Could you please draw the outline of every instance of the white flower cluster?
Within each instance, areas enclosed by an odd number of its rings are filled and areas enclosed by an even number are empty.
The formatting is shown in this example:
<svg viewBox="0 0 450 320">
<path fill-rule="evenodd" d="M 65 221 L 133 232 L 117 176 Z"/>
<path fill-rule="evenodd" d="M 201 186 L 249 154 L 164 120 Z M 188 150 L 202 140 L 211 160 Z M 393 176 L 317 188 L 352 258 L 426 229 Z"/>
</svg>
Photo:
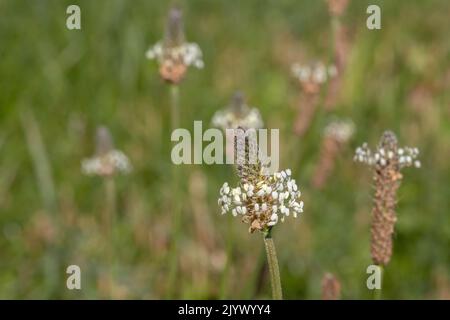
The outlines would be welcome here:
<svg viewBox="0 0 450 320">
<path fill-rule="evenodd" d="M 215 113 L 212 119 L 213 126 L 220 128 L 224 130 L 229 129 L 235 129 L 240 127 L 248 129 L 258 129 L 262 128 L 264 124 L 262 118 L 261 114 L 257 108 L 248 108 L 245 112 L 241 113 L 237 113 L 229 108 L 224 110 L 220 110 Z"/>
<path fill-rule="evenodd" d="M 123 173 L 129 173 L 132 169 L 132 167 L 127 156 L 122 152 L 118 150 L 111 150 L 105 154 L 82 160 L 82 172 L 87 175 L 93 175 L 106 176 L 114 174 L 118 172 Z"/>
<path fill-rule="evenodd" d="M 369 165 L 378 165 L 382 167 L 387 165 L 391 159 L 397 159 L 399 164 L 400 168 L 413 166 L 417 168 L 421 168 L 421 162 L 418 160 L 416 160 L 419 154 L 418 148 L 403 147 L 396 150 L 386 150 L 383 148 L 379 148 L 373 153 L 365 142 L 362 146 L 357 148 L 355 153 L 354 160 L 355 161 L 368 164 Z"/>
<path fill-rule="evenodd" d="M 333 65 L 327 66 L 323 63 L 319 63 L 304 65 L 298 63 L 294 63 L 291 68 L 292 74 L 301 82 L 310 82 L 318 84 L 323 84 L 331 78 L 337 75 L 337 68 Z"/>
<path fill-rule="evenodd" d="M 332 137 L 338 141 L 343 143 L 347 141 L 351 138 L 355 131 L 355 127 L 354 123 L 350 120 L 336 120 L 331 122 L 326 126 L 325 131 L 325 135 L 328 136 Z"/>
<path fill-rule="evenodd" d="M 303 211 L 303 201 L 299 201 L 301 193 L 297 186 L 296 181 L 291 178 L 291 170 L 288 169 L 266 177 L 255 184 L 250 183 L 246 183 L 235 188 L 230 188 L 226 182 L 220 190 L 220 196 L 218 203 L 221 207 L 222 215 L 230 211 L 233 216 L 241 215 L 244 221 L 248 221 L 253 226 L 253 222 L 257 220 L 257 227 L 254 229 L 264 230 L 277 224 L 280 219 L 283 223 L 285 217 L 289 216 L 291 213 L 294 218 Z"/>
<path fill-rule="evenodd" d="M 194 43 L 185 43 L 179 46 L 173 47 L 166 47 L 162 41 L 160 41 L 147 50 L 146 55 L 147 59 L 157 59 L 161 64 L 165 61 L 181 61 L 184 65 L 189 66 L 193 66 L 200 69 L 204 67 L 204 64 L 202 56 L 202 52 L 198 44 Z"/>
</svg>

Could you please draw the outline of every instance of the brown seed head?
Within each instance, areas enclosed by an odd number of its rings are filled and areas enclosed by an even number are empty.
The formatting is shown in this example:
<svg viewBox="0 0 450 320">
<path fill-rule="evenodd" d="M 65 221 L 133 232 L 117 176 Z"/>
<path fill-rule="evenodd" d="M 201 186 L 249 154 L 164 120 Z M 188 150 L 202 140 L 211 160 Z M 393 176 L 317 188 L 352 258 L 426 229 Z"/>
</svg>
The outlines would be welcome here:
<svg viewBox="0 0 450 320">
<path fill-rule="evenodd" d="M 339 281 L 334 275 L 330 273 L 326 273 L 323 277 L 322 282 L 322 300 L 339 300 L 341 295 L 341 286 Z"/>
<path fill-rule="evenodd" d="M 393 247 L 393 236 L 395 224 L 397 219 L 395 209 L 397 198 L 397 191 L 400 185 L 402 176 L 399 170 L 398 158 L 394 157 L 390 159 L 388 158 L 386 165 L 383 166 L 379 164 L 375 166 L 374 177 L 375 194 L 374 198 L 373 217 L 371 231 L 371 254 L 374 263 L 378 265 L 387 265 L 392 255 Z M 379 145 L 379 150 L 384 150 L 385 154 L 390 152 L 397 154 L 398 143 L 395 134 L 390 131 L 386 131 L 381 138 Z"/>
<path fill-rule="evenodd" d="M 383 135 L 375 152 L 371 151 L 366 144 L 356 150 L 355 161 L 366 163 L 374 167 L 374 177 L 373 177 L 375 192 L 373 202 L 371 234 L 371 253 L 374 264 L 387 266 L 392 255 L 393 247 L 393 238 L 395 223 L 397 219 L 395 209 L 397 198 L 397 191 L 400 185 L 402 178 L 401 169 L 410 166 L 420 167 L 420 162 L 416 159 L 419 152 L 417 148 L 411 148 L 407 147 L 399 148 L 397 139 L 394 133 L 390 131 L 386 131 Z"/>
</svg>

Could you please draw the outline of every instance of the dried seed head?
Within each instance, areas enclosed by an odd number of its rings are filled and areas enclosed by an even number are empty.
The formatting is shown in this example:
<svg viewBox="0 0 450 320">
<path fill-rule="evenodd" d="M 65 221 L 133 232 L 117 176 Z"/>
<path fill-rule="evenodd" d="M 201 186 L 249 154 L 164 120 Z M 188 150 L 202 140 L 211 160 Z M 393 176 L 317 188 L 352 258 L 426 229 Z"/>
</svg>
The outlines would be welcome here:
<svg viewBox="0 0 450 320">
<path fill-rule="evenodd" d="M 132 169 L 131 165 L 127 156 L 122 151 L 114 149 L 113 140 L 109 131 L 106 127 L 99 127 L 96 132 L 96 153 L 94 157 L 82 160 L 82 172 L 87 175 L 110 176 L 119 173 L 129 173 Z"/>
<path fill-rule="evenodd" d="M 334 275 L 330 273 L 326 273 L 323 277 L 322 282 L 322 300 L 339 300 L 341 295 L 341 286 L 339 281 Z"/>
<path fill-rule="evenodd" d="M 397 219 L 395 209 L 397 198 L 397 191 L 401 183 L 402 175 L 400 171 L 403 167 L 414 166 L 419 167 L 421 163 L 417 160 L 413 160 L 418 156 L 418 149 L 405 147 L 399 149 L 397 139 L 394 133 L 390 131 L 386 131 L 383 135 L 375 152 L 371 151 L 366 144 L 356 150 L 355 159 L 357 161 L 366 163 L 374 167 L 374 175 L 373 179 L 375 188 L 374 203 L 372 214 L 371 241 L 371 254 L 374 263 L 378 265 L 387 265 L 392 255 L 393 245 L 392 237 L 394 232 L 395 223 Z"/>
<path fill-rule="evenodd" d="M 172 8 L 169 12 L 164 39 L 158 42 L 146 51 L 146 57 L 149 59 L 157 59 L 159 63 L 159 69 L 160 75 L 165 81 L 176 84 L 180 82 L 184 77 L 189 66 L 193 66 L 197 68 L 203 68 L 204 64 L 203 62 L 201 48 L 195 43 L 189 43 L 185 40 L 183 24 L 182 11 L 178 8 Z"/>
<path fill-rule="evenodd" d="M 238 173 L 240 180 L 239 186 L 235 188 L 230 188 L 226 182 L 220 190 L 220 196 L 217 203 L 221 206 L 222 215 L 230 211 L 233 216 L 241 216 L 243 222 L 249 224 L 249 232 L 253 232 L 256 230 L 263 232 L 269 231 L 279 220 L 284 221 L 284 218 L 292 214 L 293 218 L 303 211 L 303 202 L 299 200 L 301 194 L 294 179 L 291 178 L 291 171 L 289 169 L 270 175 L 263 174 L 264 164 L 256 157 L 255 163 L 252 154 L 258 153 L 257 143 L 243 130 L 236 130 L 235 147 L 237 159 Z"/>
<path fill-rule="evenodd" d="M 264 124 L 260 113 L 258 109 L 253 107 L 250 107 L 246 104 L 244 95 L 240 92 L 236 92 L 233 96 L 229 105 L 225 109 L 217 111 L 212 118 L 212 122 L 213 126 L 220 128 L 224 130 L 229 129 L 236 129 L 240 127 L 246 129 L 257 129 L 262 128 Z"/>
</svg>

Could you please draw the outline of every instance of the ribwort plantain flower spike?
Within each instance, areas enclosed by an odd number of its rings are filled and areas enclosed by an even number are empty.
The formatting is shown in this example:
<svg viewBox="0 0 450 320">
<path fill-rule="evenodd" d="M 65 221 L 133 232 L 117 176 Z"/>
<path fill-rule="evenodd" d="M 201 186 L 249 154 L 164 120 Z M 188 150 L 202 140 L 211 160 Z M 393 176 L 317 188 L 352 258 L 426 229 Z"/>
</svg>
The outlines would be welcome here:
<svg viewBox="0 0 450 320">
<path fill-rule="evenodd" d="M 324 84 L 337 75 L 337 68 L 333 65 L 328 66 L 321 62 L 317 62 L 318 63 L 302 64 L 296 63 L 292 65 L 291 70 L 293 75 L 298 81 L 302 90 L 301 100 L 299 105 L 300 109 L 294 123 L 294 133 L 299 136 L 303 136 L 309 128 L 313 120 L 319 101 L 319 94 L 321 89 Z"/>
<path fill-rule="evenodd" d="M 213 126 L 220 128 L 224 130 L 229 129 L 235 129 L 241 127 L 245 129 L 258 129 L 263 127 L 264 125 L 261 115 L 258 109 L 254 107 L 249 107 L 246 103 L 245 98 L 242 92 L 238 91 L 233 96 L 231 102 L 225 109 L 217 111 L 212 118 L 212 122 Z"/>
<path fill-rule="evenodd" d="M 314 187 L 319 188 L 323 187 L 334 168 L 336 159 L 343 148 L 348 142 L 351 137 L 353 136 L 355 129 L 354 123 L 350 120 L 334 120 L 325 127 L 324 136 L 321 147 L 319 161 L 314 173 L 312 183 Z"/>
<path fill-rule="evenodd" d="M 265 175 L 264 172 L 265 165 L 256 156 L 256 161 L 251 161 L 251 155 L 257 153 L 258 148 L 255 140 L 251 136 L 239 137 L 240 134 L 245 134 L 243 130 L 236 130 L 235 147 L 237 158 L 237 170 L 240 181 L 239 185 L 234 188 L 230 187 L 228 183 L 224 183 L 220 191 L 220 196 L 218 201 L 222 214 L 230 212 L 235 217 L 240 216 L 243 222 L 249 224 L 249 232 L 252 233 L 257 230 L 266 233 L 279 222 L 290 216 L 296 217 L 303 212 L 303 201 L 300 201 L 301 192 L 292 176 L 291 170 L 287 169 L 270 175 Z"/>
<path fill-rule="evenodd" d="M 397 191 L 400 185 L 402 178 L 401 169 L 407 167 L 413 166 L 417 168 L 421 166 L 420 161 L 416 159 L 419 153 L 419 149 L 407 147 L 399 148 L 397 139 L 394 133 L 390 131 L 385 131 L 375 152 L 369 149 L 367 143 L 364 143 L 362 147 L 357 148 L 354 158 L 355 161 L 365 163 L 374 168 L 374 184 L 375 188 L 374 205 L 372 212 L 371 243 L 371 253 L 373 262 L 380 266 L 386 266 L 389 262 L 391 258 L 393 250 L 393 242 L 392 238 L 394 231 L 395 224 L 397 219 L 395 209 L 397 201 Z"/>
<path fill-rule="evenodd" d="M 220 195 L 218 201 L 222 214 L 229 212 L 235 217 L 239 216 L 243 222 L 249 225 L 249 232 L 252 233 L 257 230 L 263 234 L 273 298 L 278 300 L 283 298 L 280 273 L 275 246 L 272 236 L 272 228 L 280 221 L 291 215 L 295 218 L 303 211 L 303 202 L 299 200 L 301 194 L 294 179 L 292 178 L 290 169 L 268 175 L 266 168 L 269 163 L 260 161 L 255 129 L 250 129 L 246 131 L 241 128 L 234 130 L 235 152 L 235 160 L 237 164 L 237 171 L 240 181 L 237 187 L 231 188 L 228 183 L 224 183 L 220 190 Z"/>
<path fill-rule="evenodd" d="M 110 176 L 120 173 L 128 173 L 133 169 L 128 158 L 123 152 L 114 148 L 113 141 L 109 130 L 105 127 L 98 127 L 96 134 L 96 152 L 95 156 L 83 160 L 81 165 L 82 167 L 82 172 L 87 175 Z"/>
<path fill-rule="evenodd" d="M 188 67 L 193 66 L 197 68 L 203 68 L 204 64 L 202 57 L 202 52 L 198 44 L 186 42 L 184 32 L 182 10 L 176 7 L 170 9 L 167 20 L 164 39 L 158 42 L 147 50 L 146 55 L 147 59 L 156 59 L 159 64 L 159 72 L 161 77 L 166 81 L 173 84 L 178 84 L 184 77 L 187 71 Z"/>
<path fill-rule="evenodd" d="M 350 120 L 333 120 L 326 126 L 324 131 L 325 137 L 335 140 L 342 144 L 346 143 L 353 135 L 355 131 L 355 127 L 354 123 Z"/>
<path fill-rule="evenodd" d="M 332 78 L 336 76 L 337 70 L 333 64 L 328 66 L 321 62 L 316 62 L 307 64 L 294 63 L 291 68 L 292 73 L 295 78 L 299 81 L 305 93 L 312 94 L 318 93 L 320 87 Z"/>
</svg>

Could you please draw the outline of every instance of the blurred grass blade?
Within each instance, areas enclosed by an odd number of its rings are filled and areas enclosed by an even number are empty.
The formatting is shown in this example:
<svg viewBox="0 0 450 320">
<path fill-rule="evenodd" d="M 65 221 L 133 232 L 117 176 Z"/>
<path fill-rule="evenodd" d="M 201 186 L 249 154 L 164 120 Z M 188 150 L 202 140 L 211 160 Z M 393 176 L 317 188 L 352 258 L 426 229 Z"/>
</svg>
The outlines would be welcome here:
<svg viewBox="0 0 450 320">
<path fill-rule="evenodd" d="M 34 169 L 40 193 L 41 193 L 42 200 L 48 212 L 54 214 L 57 208 L 56 194 L 49 161 L 39 126 L 32 112 L 29 108 L 25 108 L 21 114 L 21 123 L 25 136 L 28 150 L 32 159 Z"/>
<path fill-rule="evenodd" d="M 49 161 L 38 123 L 30 109 L 25 107 L 20 116 L 23 131 L 26 139 L 27 147 L 31 156 L 39 190 L 47 213 L 53 216 L 56 224 L 58 220 L 56 215 L 57 209 L 57 205 L 56 194 Z M 42 257 L 42 269 L 46 287 L 50 298 L 54 298 L 58 295 L 59 287 L 61 283 L 60 273 L 61 267 L 59 250 L 54 244 L 50 244 L 46 249 L 45 253 Z"/>
</svg>

